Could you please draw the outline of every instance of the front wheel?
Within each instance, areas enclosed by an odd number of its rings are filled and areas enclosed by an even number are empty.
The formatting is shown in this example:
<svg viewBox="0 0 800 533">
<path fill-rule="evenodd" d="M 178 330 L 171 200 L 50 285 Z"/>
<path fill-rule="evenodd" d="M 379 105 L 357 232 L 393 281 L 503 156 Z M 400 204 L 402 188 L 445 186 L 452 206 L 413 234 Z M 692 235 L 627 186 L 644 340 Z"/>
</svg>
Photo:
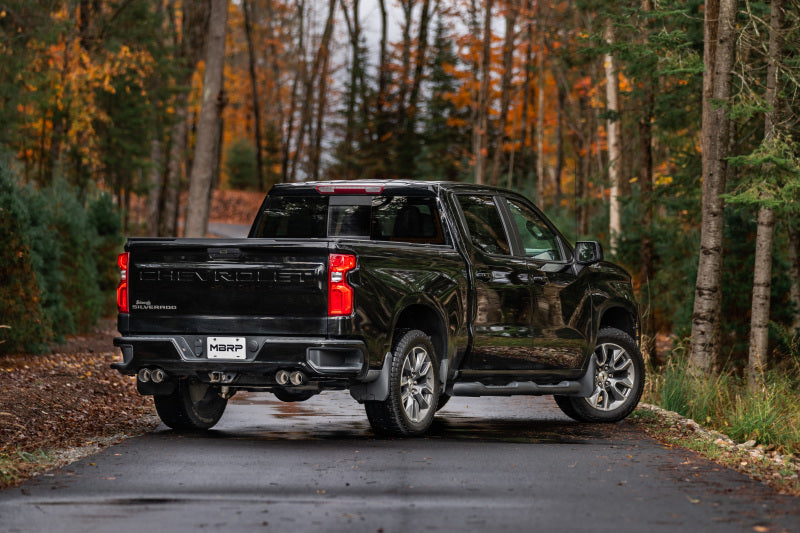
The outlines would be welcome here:
<svg viewBox="0 0 800 533">
<path fill-rule="evenodd" d="M 430 338 L 420 330 L 410 330 L 403 334 L 397 342 L 392 353 L 388 398 L 383 401 L 365 401 L 365 409 L 370 423 L 376 433 L 401 436 L 419 436 L 424 434 L 431 425 L 439 402 L 440 390 L 437 359 Z"/>
<path fill-rule="evenodd" d="M 596 361 L 593 379 L 594 389 L 589 397 L 555 396 L 556 402 L 564 413 L 575 420 L 587 422 L 615 422 L 623 419 L 631 413 L 638 403 L 643 391 L 645 377 L 644 362 L 640 351 L 634 340 L 626 333 L 615 328 L 605 328 L 599 331 L 597 343 L 594 353 Z"/>
<path fill-rule="evenodd" d="M 169 395 L 160 395 L 154 396 L 154 401 L 157 412 L 164 424 L 175 430 L 206 430 L 214 426 L 220 419 L 227 405 L 227 399 L 220 397 L 220 388 L 196 381 L 183 380 L 179 381 L 173 393 Z"/>
</svg>

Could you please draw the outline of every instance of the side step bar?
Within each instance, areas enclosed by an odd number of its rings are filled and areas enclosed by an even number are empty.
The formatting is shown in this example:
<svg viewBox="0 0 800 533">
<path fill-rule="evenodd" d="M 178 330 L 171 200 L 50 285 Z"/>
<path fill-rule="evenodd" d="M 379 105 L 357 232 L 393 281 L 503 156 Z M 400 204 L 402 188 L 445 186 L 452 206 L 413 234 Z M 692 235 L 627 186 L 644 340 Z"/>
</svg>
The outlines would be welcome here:
<svg viewBox="0 0 800 533">
<path fill-rule="evenodd" d="M 570 396 L 590 397 L 595 388 L 594 382 L 596 365 L 596 357 L 592 355 L 586 372 L 582 378 L 572 381 L 563 381 L 556 384 L 539 384 L 531 381 L 521 382 L 514 381 L 505 385 L 488 385 L 478 382 L 457 382 L 452 385 L 452 395 L 469 397 L 492 396 L 533 395 L 549 395 L 554 394 Z"/>
</svg>

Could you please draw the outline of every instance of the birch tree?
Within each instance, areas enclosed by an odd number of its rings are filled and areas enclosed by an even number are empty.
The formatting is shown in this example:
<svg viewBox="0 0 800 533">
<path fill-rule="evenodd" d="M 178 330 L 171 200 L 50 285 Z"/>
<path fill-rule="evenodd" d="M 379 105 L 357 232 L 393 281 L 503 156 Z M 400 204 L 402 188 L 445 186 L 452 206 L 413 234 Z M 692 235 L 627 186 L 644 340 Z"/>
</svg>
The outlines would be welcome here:
<svg viewBox="0 0 800 533">
<path fill-rule="evenodd" d="M 721 196 L 725 191 L 729 142 L 729 120 L 725 104 L 729 102 L 737 33 L 735 23 L 738 0 L 705 0 L 705 39 L 704 60 L 706 67 L 703 80 L 703 105 L 701 141 L 703 174 L 701 240 L 692 319 L 691 348 L 689 363 L 691 371 L 698 374 L 711 371 L 716 363 L 719 352 L 719 323 L 721 312 L 721 279 L 724 201 Z"/>
</svg>

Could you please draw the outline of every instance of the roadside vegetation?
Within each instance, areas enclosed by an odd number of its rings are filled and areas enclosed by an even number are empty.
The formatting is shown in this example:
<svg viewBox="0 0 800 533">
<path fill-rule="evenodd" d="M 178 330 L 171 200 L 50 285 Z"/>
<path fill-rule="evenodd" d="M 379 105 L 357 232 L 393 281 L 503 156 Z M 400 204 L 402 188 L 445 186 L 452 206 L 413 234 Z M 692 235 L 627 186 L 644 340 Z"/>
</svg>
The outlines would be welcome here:
<svg viewBox="0 0 800 533">
<path fill-rule="evenodd" d="M 113 294 L 118 278 L 116 256 L 122 245 L 120 216 L 109 195 L 96 190 L 80 190 L 59 179 L 47 187 L 20 186 L 7 163 L 0 158 L 0 233 L 3 237 L 3 244 L 0 248 L 0 315 L 3 327 L 0 331 L 0 354 L 26 352 L 37 353 L 46 352 L 48 342 L 64 340 L 64 336 L 90 330 L 101 316 L 107 316 L 113 312 Z"/>
<path fill-rule="evenodd" d="M 680 345 L 662 367 L 650 369 L 644 400 L 689 418 L 705 426 L 718 430 L 739 443 L 754 441 L 770 450 L 777 449 L 785 453 L 800 454 L 800 346 L 800 337 L 790 337 L 782 331 L 784 355 L 782 364 L 763 374 L 758 387 L 748 386 L 746 379 L 737 372 L 737 368 L 731 365 L 717 373 L 698 375 L 690 372 L 685 361 L 685 345 Z"/>
</svg>

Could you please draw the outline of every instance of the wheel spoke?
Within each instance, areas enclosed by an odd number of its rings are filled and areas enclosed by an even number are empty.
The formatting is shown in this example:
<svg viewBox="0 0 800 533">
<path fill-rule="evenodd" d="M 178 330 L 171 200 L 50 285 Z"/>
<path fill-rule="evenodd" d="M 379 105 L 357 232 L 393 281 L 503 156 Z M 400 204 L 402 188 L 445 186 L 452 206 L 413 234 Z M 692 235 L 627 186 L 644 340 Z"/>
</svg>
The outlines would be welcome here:
<svg viewBox="0 0 800 533">
<path fill-rule="evenodd" d="M 598 403 L 599 397 L 602 391 L 598 386 L 593 393 L 587 400 L 590 405 L 596 408 L 600 407 L 599 406 Z"/>
<path fill-rule="evenodd" d="M 613 398 L 614 402 L 621 402 L 625 400 L 627 396 L 620 391 L 620 390 L 613 386 L 608 389 L 608 391 Z"/>
<path fill-rule="evenodd" d="M 615 378 L 611 378 L 610 380 L 612 387 L 616 389 L 618 384 L 628 389 L 633 389 L 633 383 L 627 375 L 626 377 L 619 379 Z"/>
<path fill-rule="evenodd" d="M 614 372 L 621 372 L 628 369 L 633 363 L 631 359 L 627 359 L 620 365 L 622 366 L 616 366 L 616 364 L 613 368 Z"/>
<path fill-rule="evenodd" d="M 414 397 L 415 403 L 420 409 L 424 410 L 429 408 L 430 404 L 423 395 L 421 391 L 414 393 Z"/>
</svg>

